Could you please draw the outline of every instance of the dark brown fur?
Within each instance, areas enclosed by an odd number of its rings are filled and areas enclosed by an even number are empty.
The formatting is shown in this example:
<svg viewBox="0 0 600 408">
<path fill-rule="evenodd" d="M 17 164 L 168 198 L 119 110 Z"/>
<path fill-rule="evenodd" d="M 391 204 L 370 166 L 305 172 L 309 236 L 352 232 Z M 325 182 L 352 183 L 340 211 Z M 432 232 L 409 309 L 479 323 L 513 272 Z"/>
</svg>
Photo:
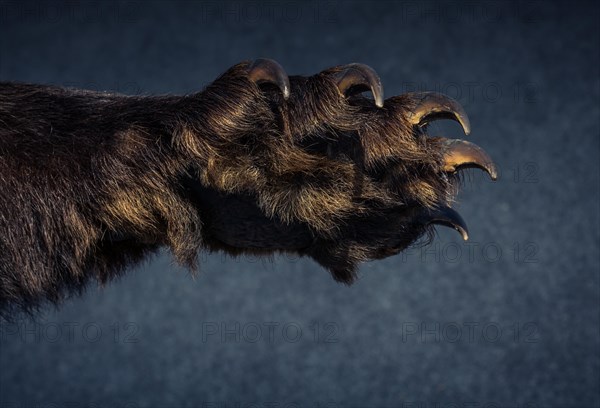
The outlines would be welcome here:
<svg viewBox="0 0 600 408">
<path fill-rule="evenodd" d="M 449 203 L 455 192 L 455 179 L 441 171 L 442 155 L 435 139 L 428 139 L 421 128 L 410 126 L 406 118 L 416 102 L 409 96 L 389 97 L 381 110 L 363 96 L 341 97 L 331 76 L 340 69 L 336 67 L 311 77 L 290 77 L 291 97 L 285 102 L 277 87 L 259 87 L 247 79 L 245 63 L 234 66 L 200 93 L 187 96 L 136 97 L 24 84 L 0 83 L 0 311 L 15 307 L 29 310 L 45 300 L 58 303 L 65 294 L 80 291 L 92 277 L 103 283 L 162 246 L 168 246 L 178 262 L 195 270 L 197 252 L 202 248 L 233 253 L 266 253 L 281 250 L 309 256 L 331 271 L 336 280 L 352 283 L 358 262 L 390 256 L 401 251 L 429 230 L 422 217 L 423 209 Z"/>
</svg>

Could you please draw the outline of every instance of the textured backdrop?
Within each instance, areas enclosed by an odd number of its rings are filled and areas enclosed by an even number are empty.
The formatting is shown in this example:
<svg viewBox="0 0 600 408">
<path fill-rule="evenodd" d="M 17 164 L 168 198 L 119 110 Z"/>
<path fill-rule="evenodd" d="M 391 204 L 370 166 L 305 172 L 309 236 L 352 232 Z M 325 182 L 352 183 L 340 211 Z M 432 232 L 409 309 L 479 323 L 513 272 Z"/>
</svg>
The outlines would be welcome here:
<svg viewBox="0 0 600 408">
<path fill-rule="evenodd" d="M 458 98 L 472 118 L 472 140 L 487 150 L 501 168 L 501 179 L 493 184 L 477 171 L 468 174 L 459 209 L 470 226 L 471 240 L 464 244 L 455 232 L 441 228 L 433 246 L 362 266 L 360 280 L 350 288 L 337 284 L 312 261 L 283 256 L 268 260 L 202 254 L 201 274 L 193 279 L 164 253 L 104 288 L 93 285 L 83 297 L 69 301 L 59 311 L 49 310 L 35 322 L 2 323 L 0 334 L 0 407 L 88 406 L 245 408 L 340 407 L 596 407 L 600 405 L 599 162 L 599 7 L 592 3 L 511 2 L 457 3 L 315 1 L 311 2 L 106 2 L 28 3 L 0 0 L 0 80 L 47 83 L 135 94 L 196 92 L 234 63 L 263 56 L 278 60 L 290 74 L 311 74 L 329 66 L 356 61 L 371 65 L 380 74 L 387 96 L 413 90 L 436 90 Z M 460 137 L 458 125 L 438 121 L 433 129 L 448 136 Z"/>
</svg>

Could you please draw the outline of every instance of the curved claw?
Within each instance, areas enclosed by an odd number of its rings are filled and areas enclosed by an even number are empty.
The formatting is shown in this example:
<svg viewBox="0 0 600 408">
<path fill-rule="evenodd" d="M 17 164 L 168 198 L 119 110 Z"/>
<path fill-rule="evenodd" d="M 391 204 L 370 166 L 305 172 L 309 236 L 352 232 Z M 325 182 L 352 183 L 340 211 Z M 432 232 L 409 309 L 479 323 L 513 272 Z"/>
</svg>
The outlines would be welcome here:
<svg viewBox="0 0 600 408">
<path fill-rule="evenodd" d="M 280 64 L 273 60 L 269 59 L 257 59 L 248 67 L 248 76 L 250 80 L 257 84 L 262 83 L 270 83 L 278 86 L 286 100 L 290 97 L 290 85 L 288 76 Z"/>
<path fill-rule="evenodd" d="M 459 232 L 464 240 L 468 240 L 468 228 L 464 220 L 458 212 L 449 207 L 442 207 L 435 209 L 431 210 L 426 216 L 426 224 L 436 224 L 445 226 L 450 227 L 454 229 Z"/>
<path fill-rule="evenodd" d="M 480 147 L 473 143 L 459 139 L 443 139 L 444 159 L 444 166 L 443 170 L 447 172 L 455 172 L 461 168 L 478 168 L 487 172 L 494 182 L 497 178 L 497 169 L 490 156 Z"/>
<path fill-rule="evenodd" d="M 358 63 L 354 63 L 343 66 L 344 69 L 334 76 L 336 80 L 339 91 L 344 95 L 353 87 L 358 91 L 371 90 L 377 107 L 382 108 L 384 103 L 383 92 L 383 88 L 380 79 L 375 70 L 367 65 Z"/>
<path fill-rule="evenodd" d="M 429 121 L 439 119 L 451 119 L 460 123 L 466 136 L 470 133 L 470 122 L 468 117 L 462 106 L 458 102 L 452 98 L 443 94 L 435 92 L 425 92 L 416 94 L 413 96 L 420 99 L 413 111 L 409 116 L 409 121 L 414 125 L 422 126 L 428 123 Z"/>
</svg>

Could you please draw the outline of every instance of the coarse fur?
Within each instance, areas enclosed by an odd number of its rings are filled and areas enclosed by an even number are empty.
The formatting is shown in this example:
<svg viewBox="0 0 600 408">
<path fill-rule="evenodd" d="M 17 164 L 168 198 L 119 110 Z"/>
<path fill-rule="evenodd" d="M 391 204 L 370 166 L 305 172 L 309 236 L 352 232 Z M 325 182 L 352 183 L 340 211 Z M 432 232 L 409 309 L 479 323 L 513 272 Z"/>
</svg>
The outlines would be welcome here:
<svg viewBox="0 0 600 408">
<path fill-rule="evenodd" d="M 396 254 L 431 230 L 421 215 L 425 209 L 449 204 L 456 192 L 457 178 L 442 171 L 443 157 L 436 138 L 428 138 L 424 128 L 411 125 L 407 118 L 417 102 L 410 94 L 387 99 L 383 108 L 377 108 L 371 100 L 360 95 L 348 97 L 341 95 L 332 76 L 342 68 L 335 67 L 310 77 L 290 76 L 291 96 L 285 101 L 278 88 L 269 85 L 259 86 L 248 79 L 246 62 L 231 68 L 201 92 L 185 96 L 130 96 L 17 83 L 0 83 L 0 310 L 32 310 L 45 301 L 56 303 L 70 293 L 81 291 L 92 278 L 104 283 L 164 245 L 179 263 L 195 270 L 197 253 L 202 249 L 259 254 L 287 251 L 313 258 L 330 271 L 337 281 L 352 283 L 358 263 Z"/>
</svg>

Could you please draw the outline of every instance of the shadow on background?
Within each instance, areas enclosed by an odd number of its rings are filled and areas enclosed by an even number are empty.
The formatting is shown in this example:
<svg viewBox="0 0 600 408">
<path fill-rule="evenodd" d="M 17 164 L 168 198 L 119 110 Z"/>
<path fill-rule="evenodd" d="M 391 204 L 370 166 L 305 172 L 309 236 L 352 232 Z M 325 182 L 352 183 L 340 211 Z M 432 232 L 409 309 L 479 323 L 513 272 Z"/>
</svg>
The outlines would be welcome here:
<svg viewBox="0 0 600 408">
<path fill-rule="evenodd" d="M 337 284 L 313 262 L 292 257 L 231 259 L 218 254 L 202 256 L 201 274 L 194 279 L 174 265 L 166 253 L 103 289 L 92 286 L 86 295 L 32 321 L 2 324 L 0 334 L 0 407 L 49 406 L 190 407 L 501 407 L 596 407 L 600 405 L 599 272 L 599 15 L 596 3 L 506 2 L 349 2 L 345 1 L 229 2 L 25 2 L 0 0 L 0 80 L 46 83 L 135 94 L 196 92 L 236 62 L 266 56 L 279 61 L 290 74 L 311 74 L 338 63 L 363 62 L 378 70 L 388 96 L 414 90 L 437 90 L 459 99 L 470 115 L 473 131 L 469 138 L 487 150 L 501 168 L 500 181 L 494 184 L 478 173 L 471 173 L 459 198 L 461 211 L 471 228 L 471 240 L 464 244 L 452 231 L 440 230 L 434 245 L 361 267 L 361 280 L 349 288 Z M 437 123 L 430 132 L 459 137 L 460 129 L 452 123 Z"/>
</svg>

